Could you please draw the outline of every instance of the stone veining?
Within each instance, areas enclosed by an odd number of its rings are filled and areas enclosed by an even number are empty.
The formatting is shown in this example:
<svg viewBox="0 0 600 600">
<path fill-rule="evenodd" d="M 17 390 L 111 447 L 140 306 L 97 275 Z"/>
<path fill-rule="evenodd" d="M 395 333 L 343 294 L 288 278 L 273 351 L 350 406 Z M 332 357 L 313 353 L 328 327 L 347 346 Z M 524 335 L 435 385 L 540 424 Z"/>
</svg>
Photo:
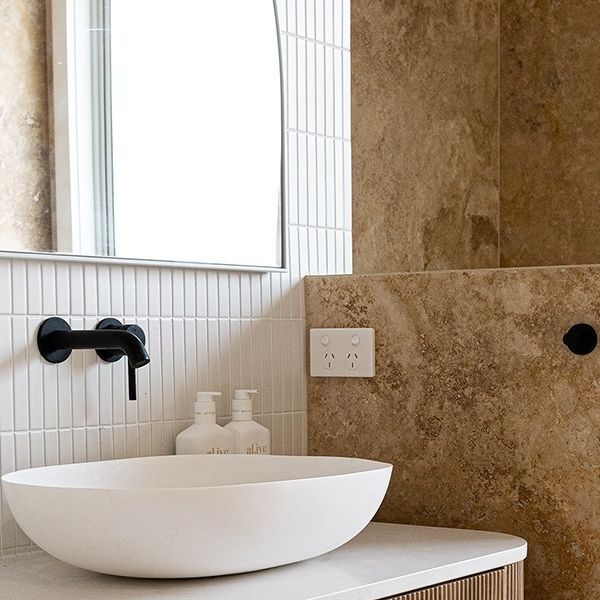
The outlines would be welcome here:
<svg viewBox="0 0 600 600">
<path fill-rule="evenodd" d="M 46 56 L 46 24 L 45 3 L 40 1 L 20 0 L 0 0 L 0 79 L 2 83 L 0 90 L 0 250 L 51 251 L 53 247 L 50 187 L 48 103 Z"/>
<path fill-rule="evenodd" d="M 497 266 L 498 222 L 497 141 L 498 17 L 496 4 L 481 0 L 403 2 L 388 0 L 352 0 L 352 76 L 353 218 L 354 270 L 360 273 L 491 267 Z"/>
<path fill-rule="evenodd" d="M 309 453 L 360 456 L 392 462 L 395 466 L 390 490 L 377 518 L 384 521 L 502 531 L 525 537 L 531 546 L 526 566 L 527 598 L 531 600 L 594 598 L 600 596 L 600 412 L 599 403 L 600 355 L 597 351 L 582 358 L 569 353 L 561 338 L 571 324 L 585 320 L 600 329 L 600 267 L 572 267 L 465 271 L 369 276 L 312 277 L 306 281 L 306 306 L 308 327 L 375 327 L 377 377 L 363 380 L 310 378 L 309 387 Z"/>
<path fill-rule="evenodd" d="M 600 154 L 600 105 L 597 98 L 600 85 L 600 46 L 597 41 L 600 24 L 600 4 L 595 0 L 571 0 L 567 2 L 541 2 L 525 3 L 512 0 L 503 0 L 501 27 L 500 113 L 501 125 L 501 200 L 500 204 L 501 266 L 600 263 L 600 247 L 597 242 L 597 232 L 600 227 L 599 197 L 600 193 L 598 158 Z"/>
</svg>

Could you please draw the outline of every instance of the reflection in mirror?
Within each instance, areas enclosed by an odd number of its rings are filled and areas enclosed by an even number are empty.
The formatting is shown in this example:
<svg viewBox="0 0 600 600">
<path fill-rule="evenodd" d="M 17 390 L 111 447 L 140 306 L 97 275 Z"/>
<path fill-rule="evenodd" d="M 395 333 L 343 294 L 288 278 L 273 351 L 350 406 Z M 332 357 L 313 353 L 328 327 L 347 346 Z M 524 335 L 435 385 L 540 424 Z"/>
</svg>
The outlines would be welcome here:
<svg viewBox="0 0 600 600">
<path fill-rule="evenodd" d="M 282 100 L 279 37 L 273 0 L 213 2 L 190 0 L 158 0 L 52 0 L 52 46 L 54 133 L 56 181 L 52 215 L 53 241 L 47 252 L 266 268 L 283 268 L 282 210 Z"/>
</svg>

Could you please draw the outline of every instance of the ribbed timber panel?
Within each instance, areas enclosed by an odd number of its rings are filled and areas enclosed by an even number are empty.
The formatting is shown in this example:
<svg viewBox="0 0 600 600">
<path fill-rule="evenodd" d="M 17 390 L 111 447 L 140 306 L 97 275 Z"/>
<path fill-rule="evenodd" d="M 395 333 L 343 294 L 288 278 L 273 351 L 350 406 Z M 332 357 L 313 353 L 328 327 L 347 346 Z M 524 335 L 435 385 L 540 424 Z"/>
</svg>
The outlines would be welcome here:
<svg viewBox="0 0 600 600">
<path fill-rule="evenodd" d="M 387 600 L 524 600 L 524 576 L 523 563 L 521 562 L 496 570 L 432 587 L 390 598 Z"/>
</svg>

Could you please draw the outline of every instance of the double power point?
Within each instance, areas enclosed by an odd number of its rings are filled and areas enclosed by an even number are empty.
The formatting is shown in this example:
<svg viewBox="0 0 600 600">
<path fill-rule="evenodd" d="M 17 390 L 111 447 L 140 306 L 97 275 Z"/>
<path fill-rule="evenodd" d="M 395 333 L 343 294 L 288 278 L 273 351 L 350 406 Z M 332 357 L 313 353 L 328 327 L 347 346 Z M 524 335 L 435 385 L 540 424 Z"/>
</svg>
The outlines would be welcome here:
<svg viewBox="0 0 600 600">
<path fill-rule="evenodd" d="M 310 329 L 310 375 L 321 377 L 375 377 L 375 358 L 374 329 L 370 328 L 337 328 L 333 329 Z"/>
</svg>

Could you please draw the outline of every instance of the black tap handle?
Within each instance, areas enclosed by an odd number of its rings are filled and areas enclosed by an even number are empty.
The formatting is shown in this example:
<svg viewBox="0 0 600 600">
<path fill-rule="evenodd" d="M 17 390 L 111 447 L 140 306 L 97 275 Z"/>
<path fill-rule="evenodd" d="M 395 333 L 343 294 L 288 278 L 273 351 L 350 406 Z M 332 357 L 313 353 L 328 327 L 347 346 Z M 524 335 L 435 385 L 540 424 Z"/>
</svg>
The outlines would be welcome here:
<svg viewBox="0 0 600 600">
<path fill-rule="evenodd" d="M 104 318 L 97 324 L 96 329 L 115 329 L 127 331 L 137 336 L 145 346 L 146 340 L 145 334 L 142 328 L 135 324 L 123 324 L 116 319 L 110 318 Z M 133 401 L 137 400 L 136 369 L 131 366 L 128 361 L 127 368 L 128 380 L 129 400 Z M 96 352 L 100 358 L 107 362 L 115 362 L 121 359 L 125 354 L 118 350 L 100 350 Z"/>
<path fill-rule="evenodd" d="M 128 363 L 127 367 L 128 371 L 128 378 L 129 400 L 132 401 L 137 400 L 137 393 L 136 376 L 135 369 Z"/>
</svg>

